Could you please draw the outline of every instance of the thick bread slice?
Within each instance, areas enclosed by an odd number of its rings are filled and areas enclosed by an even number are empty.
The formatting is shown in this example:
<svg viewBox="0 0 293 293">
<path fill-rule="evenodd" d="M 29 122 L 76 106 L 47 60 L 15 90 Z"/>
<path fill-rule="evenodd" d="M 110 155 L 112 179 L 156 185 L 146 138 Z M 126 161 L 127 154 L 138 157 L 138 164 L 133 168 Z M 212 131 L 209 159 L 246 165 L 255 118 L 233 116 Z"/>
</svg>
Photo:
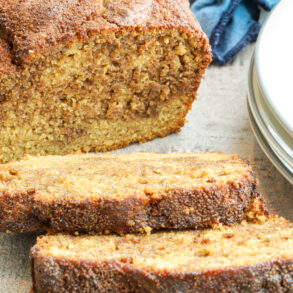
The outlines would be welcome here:
<svg viewBox="0 0 293 293">
<path fill-rule="evenodd" d="M 219 153 L 183 154 L 169 154 L 139 153 L 138 154 L 122 155 L 109 154 L 99 155 L 90 154 L 78 155 L 37 157 L 28 157 L 18 162 L 0 165 L 0 231 L 21 232 L 28 232 L 44 230 L 43 225 L 55 231 L 80 232 L 105 232 L 112 231 L 120 233 L 125 233 L 165 228 L 170 229 L 205 228 L 217 223 L 227 224 L 242 221 L 245 210 L 250 209 L 255 196 L 254 192 L 256 181 L 253 176 L 251 168 L 240 160 L 236 155 L 228 155 Z M 257 201 L 262 205 L 262 200 L 260 196 Z"/>
<path fill-rule="evenodd" d="M 131 292 L 182 292 L 186 293 L 191 292 L 218 292 L 293 292 L 293 225 L 284 219 L 276 216 L 271 216 L 255 223 L 244 221 L 240 224 L 228 227 L 220 225 L 210 230 L 200 230 L 160 232 L 149 235 L 127 235 L 122 237 L 113 235 L 103 236 L 70 236 L 63 234 L 48 236 L 41 236 L 31 251 L 31 258 L 34 293 L 73 292 L 97 292 L 101 293 L 116 292 L 122 293 Z"/>
</svg>

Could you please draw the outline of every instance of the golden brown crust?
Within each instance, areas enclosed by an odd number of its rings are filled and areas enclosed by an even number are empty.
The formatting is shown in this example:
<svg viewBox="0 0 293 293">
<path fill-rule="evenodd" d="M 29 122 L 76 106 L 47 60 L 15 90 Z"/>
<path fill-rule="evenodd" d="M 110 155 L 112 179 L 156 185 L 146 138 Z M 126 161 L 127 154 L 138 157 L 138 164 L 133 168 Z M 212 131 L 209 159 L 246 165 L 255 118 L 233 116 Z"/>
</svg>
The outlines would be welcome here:
<svg viewBox="0 0 293 293">
<path fill-rule="evenodd" d="M 39 237 L 36 244 L 31 250 L 31 264 L 34 288 L 36 293 L 47 292 L 173 292 L 274 292 L 292 292 L 293 286 L 293 237 L 293 224 L 283 218 L 273 215 L 261 218 L 255 218 L 255 222 L 244 221 L 240 224 L 229 227 L 221 225 L 208 230 L 158 232 L 150 235 L 126 235 L 122 236 L 112 235 L 103 236 L 93 235 L 72 236 L 64 234 L 46 235 Z"/>
<path fill-rule="evenodd" d="M 7 195 L 1 196 L 0 203 L 1 211 L 0 232 L 41 232 L 48 229 L 55 231 L 78 232 L 104 232 L 111 231 L 119 233 L 144 232 L 145 228 L 158 229 L 191 229 L 206 228 L 218 223 L 229 224 L 239 222 L 245 218 L 245 211 L 251 209 L 255 199 L 254 191 L 255 187 L 254 181 L 250 179 L 238 183 L 239 188 L 235 188 L 235 184 L 220 186 L 208 187 L 204 189 L 182 190 L 175 190 L 167 196 L 147 201 L 133 197 L 121 200 L 110 199 L 88 200 L 56 200 L 52 202 L 36 201 L 33 196 L 21 195 Z M 262 197 L 258 195 L 256 200 L 260 203 L 262 209 L 266 210 L 265 204 Z"/>
<path fill-rule="evenodd" d="M 8 233 L 11 232 L 37 232 L 44 231 L 45 227 L 33 213 L 31 208 L 31 204 L 32 196 L 34 192 L 21 193 L 11 194 L 5 192 L 1 194 L 0 205 L 0 227 L 1 227 L 0 231 Z"/>
<path fill-rule="evenodd" d="M 119 233 L 142 232 L 146 229 L 172 229 L 205 228 L 217 223 L 230 224 L 241 221 L 245 217 L 247 210 L 252 210 L 252 213 L 266 209 L 261 195 L 255 194 L 256 181 L 250 168 L 236 157 L 214 153 L 204 154 L 167 154 L 163 155 L 149 154 L 135 154 L 119 156 L 111 155 L 89 155 L 58 157 L 32 157 L 20 162 L 1 165 L 2 193 L 0 197 L 0 232 L 28 232 L 43 231 L 47 227 L 53 231 L 82 232 L 102 232 L 111 231 Z M 236 169 L 242 169 L 241 173 L 232 180 L 222 179 Z M 114 188 L 105 188 L 106 180 L 112 180 Z M 131 172 L 143 173 L 132 179 L 128 177 Z M 177 183 L 179 172 L 182 172 L 182 186 Z M 129 160 L 135 160 L 125 168 L 125 162 Z M 222 174 L 218 177 L 214 177 L 213 172 Z M 75 192 L 82 186 L 82 193 Z M 167 179 L 166 183 L 162 183 L 162 179 Z M 205 170 L 209 168 L 210 176 Z M 127 186 L 135 188 L 135 192 Z M 104 192 L 112 194 L 104 196 Z M 97 175 L 90 175 L 95 171 Z M 67 190 L 76 190 L 71 192 Z"/>
<path fill-rule="evenodd" d="M 15 63 L 20 64 L 28 63 L 39 53 L 45 53 L 46 50 L 53 50 L 58 44 L 69 42 L 75 39 L 86 39 L 90 36 L 97 33 L 104 33 L 116 31 L 123 29 L 135 29 L 143 31 L 151 30 L 174 29 L 183 31 L 201 39 L 203 47 L 206 52 L 208 59 L 210 59 L 210 51 L 207 39 L 189 8 L 186 1 L 148 0 L 133 0 L 129 1 L 113 0 L 106 1 L 86 0 L 60 0 L 40 1 L 34 0 L 32 1 L 0 0 L 0 34 L 11 49 L 12 58 Z"/>
<path fill-rule="evenodd" d="M 82 37 L 86 37 L 88 33 L 98 32 L 104 29 L 114 30 L 115 25 L 109 23 L 100 16 L 103 9 L 102 1 L 95 1 L 91 0 L 83 1 L 72 0 L 30 1 L 20 1 L 10 0 L 8 1 L 1 1 L 0 16 L 0 28 L 6 41 L 12 49 L 13 58 L 16 63 L 21 64 L 42 50 L 54 47 L 61 42 L 67 41 L 76 36 Z"/>
<path fill-rule="evenodd" d="M 216 293 L 243 292 L 252 293 L 265 292 L 272 293 L 285 292 L 287 293 L 292 292 L 293 288 L 292 273 L 293 275 L 293 259 L 278 261 L 267 262 L 245 267 L 240 267 L 222 270 L 200 273 L 179 274 L 167 272 L 164 274 L 154 274 L 142 270 L 134 269 L 130 266 L 121 262 L 110 261 L 106 263 L 96 263 L 88 261 L 70 261 L 59 258 L 50 258 L 39 255 L 37 250 L 32 250 L 31 259 L 33 278 L 34 293 L 91 292 L 96 291 L 102 293 L 111 292 L 128 293 L 153 292 L 151 293 L 168 292 L 173 293 L 177 292 L 194 293 Z"/>
<path fill-rule="evenodd" d="M 79 252 L 77 251 L 78 260 L 71 257 L 56 257 L 51 251 L 48 256 L 46 249 L 49 242 L 48 238 L 53 236 L 41 236 L 36 244 L 31 250 L 30 256 L 31 260 L 31 270 L 33 282 L 33 292 L 37 293 L 48 292 L 102 292 L 208 292 L 290 292 L 293 288 L 293 282 L 292 278 L 293 270 L 293 259 L 289 259 L 266 261 L 252 265 L 209 270 L 181 272 L 174 270 L 155 270 L 133 267 L 131 257 L 122 257 L 118 259 L 96 261 L 100 257 L 93 256 L 93 260 L 87 260 L 78 256 Z M 139 243 L 139 240 L 130 235 L 126 235 L 125 237 L 121 237 L 121 242 Z M 60 243 L 64 248 L 68 244 L 65 239 Z M 95 244 L 88 241 L 89 248 Z M 90 237 L 92 236 L 77 236 L 76 239 L 82 237 Z M 280 220 L 280 223 L 284 222 L 286 226 L 286 220 Z M 203 231 L 195 231 L 199 235 Z M 288 227 L 293 226 L 287 222 Z M 66 249 L 74 249 L 73 246 Z"/>
<path fill-rule="evenodd" d="M 239 187 L 237 190 L 233 183 L 226 186 L 216 186 L 203 189 L 183 190 L 174 190 L 168 196 L 155 199 L 151 199 L 147 202 L 144 200 L 133 197 L 122 200 L 113 200 L 105 199 L 94 201 L 85 200 L 83 201 L 73 201 L 57 200 L 53 202 L 35 201 L 33 205 L 34 213 L 41 222 L 46 223 L 53 231 L 58 232 L 64 231 L 74 233 L 75 231 L 82 232 L 105 232 L 110 231 L 118 233 L 123 233 L 144 232 L 147 227 L 155 230 L 162 229 L 193 229 L 206 228 L 218 223 L 229 224 L 239 222 L 245 218 L 245 210 L 250 209 L 254 199 L 254 185 L 247 182 L 238 182 Z"/>
<path fill-rule="evenodd" d="M 93 231 L 98 232 L 113 231 L 118 233 L 137 232 L 146 229 L 170 229 L 203 228 L 218 223 L 228 224 L 241 221 L 247 209 L 259 210 L 255 205 L 255 200 L 263 206 L 262 197 L 255 194 L 256 181 L 253 176 L 251 168 L 236 156 L 217 153 L 170 154 L 136 153 L 125 155 L 110 154 L 98 155 L 91 154 L 81 155 L 32 157 L 28 156 L 17 162 L 0 165 L 0 231 L 21 232 L 32 232 L 42 230 L 46 226 L 54 231 L 85 232 Z"/>
<path fill-rule="evenodd" d="M 31 250 L 31 268 L 35 293 L 50 292 L 121 292 L 194 292 L 220 292 L 224 293 L 231 292 L 293 292 L 293 260 L 291 256 L 292 250 L 284 256 L 284 245 L 280 253 L 274 247 L 274 254 L 264 260 L 257 254 L 258 260 L 251 263 L 243 264 L 244 255 L 237 255 L 233 265 L 225 265 L 224 258 L 218 261 L 223 261 L 223 268 L 219 264 L 209 269 L 209 260 L 203 270 L 199 268 L 196 262 L 189 266 L 184 266 L 180 269 L 181 263 L 174 263 L 169 259 L 162 258 L 163 263 L 158 263 L 159 259 L 154 259 L 156 255 L 164 255 L 164 244 L 169 252 L 171 245 L 174 249 L 172 253 L 178 255 L 176 242 L 168 243 L 169 239 L 173 239 L 177 237 L 175 232 L 163 232 L 167 235 L 157 234 L 155 238 L 142 240 L 142 247 L 146 245 L 150 252 L 134 248 L 140 240 L 128 235 L 115 240 L 114 243 L 110 242 L 109 246 L 116 245 L 116 240 L 127 243 L 132 242 L 129 247 L 133 249 L 129 256 L 121 253 L 109 258 L 102 255 L 89 254 L 96 249 L 95 242 L 99 236 L 89 236 L 85 237 L 86 242 L 78 242 L 72 236 L 69 241 L 67 236 L 42 236 Z M 278 235 L 278 229 L 287 230 L 289 237 L 292 224 L 281 219 L 276 219 L 273 235 Z M 246 235 L 247 239 L 258 238 L 262 239 L 258 232 L 262 225 L 252 224 L 252 231 L 255 235 Z M 88 248 L 88 256 L 84 258 L 80 256 L 78 248 L 80 244 L 85 245 L 82 249 Z M 194 233 L 186 230 L 184 238 L 188 243 L 193 241 Z M 236 241 L 232 246 L 226 238 L 226 244 L 233 250 L 238 245 Z M 260 241 L 260 251 L 266 247 L 266 243 Z M 152 243 L 154 239 L 163 241 L 159 245 Z M 164 265 L 164 259 L 167 263 L 172 263 L 171 269 Z M 148 262 L 146 255 L 154 258 L 152 262 Z M 239 224 L 232 229 L 236 234 Z M 182 249 L 190 249 L 194 254 L 193 243 L 191 247 Z M 163 245 L 161 253 L 155 250 Z M 146 262 L 138 261 L 140 255 Z M 67 253 L 63 256 L 58 247 L 63 251 Z M 237 265 L 237 260 L 242 263 Z M 207 231 L 211 234 L 215 231 Z M 167 253 L 167 257 L 173 257 L 171 256 Z M 184 247 L 185 243 L 180 242 Z M 143 236 L 149 238 L 153 236 Z M 98 249 L 103 249 L 101 245 Z M 185 262 L 190 263 L 185 258 Z"/>
<path fill-rule="evenodd" d="M 12 63 L 12 58 L 8 44 L 1 38 L 1 32 L 0 35 L 0 76 L 6 74 L 13 72 L 15 70 L 15 66 Z"/>
<path fill-rule="evenodd" d="M 35 201 L 33 197 L 12 195 L 1 196 L 0 205 L 2 211 L 0 225 L 0 232 L 42 232 L 48 228 L 54 231 L 81 232 L 100 232 L 111 231 L 119 233 L 143 232 L 146 227 L 153 229 L 191 229 L 206 228 L 218 223 L 229 224 L 242 221 L 245 216 L 245 210 L 250 209 L 255 199 L 254 188 L 254 182 L 246 180 L 238 183 L 238 190 L 233 183 L 226 186 L 216 186 L 203 189 L 185 190 L 175 190 L 167 197 L 152 199 L 148 202 L 134 197 L 122 200 L 106 199 L 80 201 L 76 200 L 56 200 L 52 202 L 40 201 Z M 257 197 L 265 210 L 265 205 L 261 196 Z"/>
</svg>

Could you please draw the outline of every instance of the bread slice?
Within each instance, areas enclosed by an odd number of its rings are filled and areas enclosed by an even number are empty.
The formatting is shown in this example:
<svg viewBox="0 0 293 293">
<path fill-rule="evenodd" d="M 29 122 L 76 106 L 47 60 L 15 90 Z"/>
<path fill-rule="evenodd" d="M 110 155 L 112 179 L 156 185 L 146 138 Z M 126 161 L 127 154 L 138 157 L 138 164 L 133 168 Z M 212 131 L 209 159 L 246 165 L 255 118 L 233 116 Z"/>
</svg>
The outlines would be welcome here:
<svg viewBox="0 0 293 293">
<path fill-rule="evenodd" d="M 220 225 L 211 230 L 179 231 L 160 232 L 149 235 L 127 235 L 122 237 L 113 235 L 103 236 L 71 236 L 63 234 L 44 236 L 39 237 L 36 244 L 31 250 L 31 258 L 34 293 L 53 292 L 97 292 L 101 293 L 112 292 L 124 293 L 129 292 L 196 292 L 200 293 L 207 292 L 293 292 L 293 225 L 284 219 L 276 216 L 270 216 L 267 220 L 264 216 L 261 221 L 253 222 L 244 221 L 240 224 L 229 227 Z"/>
<path fill-rule="evenodd" d="M 256 204 L 262 206 L 262 198 L 258 197 L 254 204 L 256 181 L 253 176 L 252 169 L 235 155 L 229 155 L 218 153 L 210 153 L 172 154 L 139 153 L 126 155 L 104 154 L 100 155 L 90 154 L 59 156 L 33 157 L 28 156 L 17 162 L 0 165 L 0 231 L 21 232 L 30 232 L 44 230 L 46 226 L 54 231 L 81 232 L 104 232 L 113 231 L 119 233 L 137 232 L 163 228 L 172 229 L 202 228 L 218 223 L 227 224 L 242 221 L 245 210 Z"/>
<path fill-rule="evenodd" d="M 22 1 L 16 0 L 0 0 L 0 161 L 5 162 L 22 156 L 26 153 L 33 154 L 66 154 L 78 151 L 105 151 L 122 147 L 133 142 L 142 142 L 177 131 L 185 124 L 185 117 L 193 102 L 202 76 L 211 59 L 211 53 L 207 38 L 189 8 L 189 0 L 81 0 Z"/>
</svg>

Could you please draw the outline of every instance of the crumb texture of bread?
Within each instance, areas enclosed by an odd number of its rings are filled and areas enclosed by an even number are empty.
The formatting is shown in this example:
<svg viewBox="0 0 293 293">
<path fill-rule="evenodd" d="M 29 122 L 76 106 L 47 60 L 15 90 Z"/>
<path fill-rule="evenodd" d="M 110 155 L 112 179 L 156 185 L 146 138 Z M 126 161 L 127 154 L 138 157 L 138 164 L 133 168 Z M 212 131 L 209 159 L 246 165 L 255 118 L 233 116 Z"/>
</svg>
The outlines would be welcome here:
<svg viewBox="0 0 293 293">
<path fill-rule="evenodd" d="M 208 230 L 183 231 L 179 232 L 171 231 L 154 233 L 150 235 L 130 235 L 120 236 L 110 235 L 104 236 L 86 235 L 77 237 L 64 234 L 42 236 L 38 238 L 37 243 L 31 250 L 33 282 L 35 293 L 52 292 L 151 292 L 184 292 L 188 293 L 217 292 L 293 292 L 293 224 L 282 218 L 272 215 L 261 223 L 255 223 L 244 221 L 240 224 L 228 227 L 221 225 Z"/>
<path fill-rule="evenodd" d="M 197 89 L 206 68 L 211 61 L 211 53 L 207 38 L 189 8 L 188 1 L 164 0 L 52 0 L 48 1 L 26 0 L 0 0 L 0 161 L 5 162 L 19 158 L 25 154 L 68 154 L 77 151 L 106 151 L 125 146 L 133 142 L 142 142 L 177 131 L 184 125 L 185 117 L 195 98 Z"/>
<path fill-rule="evenodd" d="M 169 229 L 206 228 L 218 223 L 229 224 L 241 221 L 247 215 L 254 217 L 256 213 L 265 214 L 265 205 L 261 196 L 254 193 L 256 183 L 251 168 L 236 156 L 217 153 L 171 153 L 167 154 L 145 153 L 136 153 L 127 155 L 105 154 L 88 154 L 57 156 L 27 156 L 18 161 L 0 165 L 0 231 L 33 232 L 38 228 L 37 222 L 31 226 L 31 222 L 37 220 L 55 231 L 80 232 L 102 232 L 113 231 L 118 233 L 143 232 L 153 229 Z"/>
</svg>

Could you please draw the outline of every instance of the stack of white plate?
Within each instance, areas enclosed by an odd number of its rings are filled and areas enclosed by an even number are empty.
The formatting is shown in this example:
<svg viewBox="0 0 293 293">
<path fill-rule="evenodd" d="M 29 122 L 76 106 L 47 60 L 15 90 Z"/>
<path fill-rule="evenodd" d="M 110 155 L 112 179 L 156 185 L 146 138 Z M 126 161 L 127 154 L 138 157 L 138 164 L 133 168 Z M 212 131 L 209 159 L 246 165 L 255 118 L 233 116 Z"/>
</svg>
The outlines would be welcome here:
<svg viewBox="0 0 293 293">
<path fill-rule="evenodd" d="M 252 58 L 248 78 L 248 88 L 247 92 L 248 104 L 248 110 L 252 128 L 258 142 L 263 150 L 271 161 L 287 180 L 293 184 L 293 19 L 292 15 L 293 7 L 293 0 L 282 0 L 272 12 L 266 21 L 259 36 L 254 56 Z"/>
</svg>

